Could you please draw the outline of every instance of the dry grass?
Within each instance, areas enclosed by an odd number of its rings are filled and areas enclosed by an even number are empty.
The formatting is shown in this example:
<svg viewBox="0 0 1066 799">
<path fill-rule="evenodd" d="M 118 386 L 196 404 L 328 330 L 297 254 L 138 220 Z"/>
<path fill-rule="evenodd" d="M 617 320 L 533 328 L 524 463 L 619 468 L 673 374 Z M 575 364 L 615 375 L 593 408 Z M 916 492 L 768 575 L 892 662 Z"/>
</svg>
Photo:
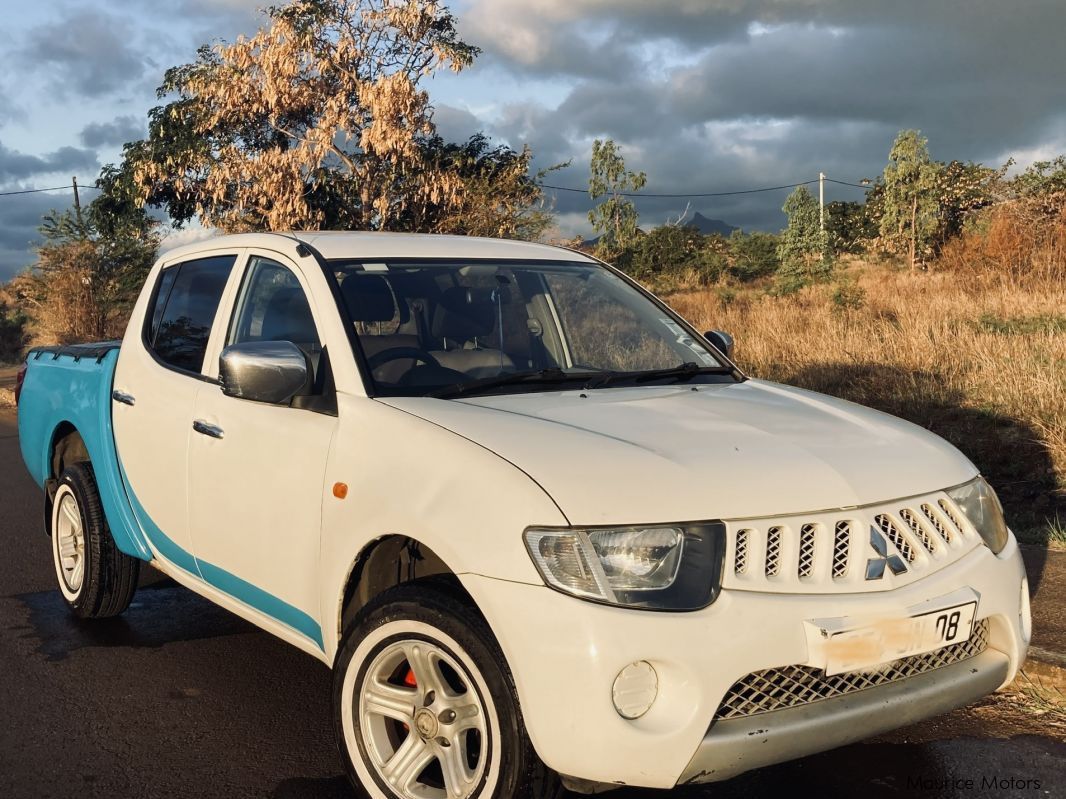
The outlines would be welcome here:
<svg viewBox="0 0 1066 799">
<path fill-rule="evenodd" d="M 5 408 L 12 408 L 16 407 L 13 390 L 4 388 L 0 388 L 0 409 Z"/>
<path fill-rule="evenodd" d="M 956 272 L 910 274 L 891 267 L 852 264 L 847 270 L 843 304 L 839 284 L 809 287 L 791 296 L 772 296 L 758 289 L 707 290 L 674 294 L 667 300 L 700 329 L 721 328 L 737 336 L 737 361 L 752 375 L 836 395 L 898 415 L 930 429 L 951 441 L 972 459 L 1000 492 L 1013 526 L 1028 541 L 1054 543 L 1057 518 L 1066 518 L 1066 289 L 1062 281 L 985 280 L 980 282 Z"/>
</svg>

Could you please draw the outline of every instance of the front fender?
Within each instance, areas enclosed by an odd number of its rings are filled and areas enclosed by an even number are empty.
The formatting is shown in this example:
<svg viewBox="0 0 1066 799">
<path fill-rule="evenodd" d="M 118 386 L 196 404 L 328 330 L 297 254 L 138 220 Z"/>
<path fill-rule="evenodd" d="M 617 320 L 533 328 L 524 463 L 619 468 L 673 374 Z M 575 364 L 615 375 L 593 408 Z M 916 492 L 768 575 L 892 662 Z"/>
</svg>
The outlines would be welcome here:
<svg viewBox="0 0 1066 799">
<path fill-rule="evenodd" d="M 327 482 L 322 518 L 323 633 L 327 656 L 333 658 L 341 633 L 340 624 L 344 588 L 354 565 L 366 547 L 387 534 L 411 537 L 433 550 L 456 575 L 477 574 L 514 582 L 544 585 L 527 553 L 521 535 L 529 525 L 566 525 L 568 520 L 541 487 L 517 467 L 479 445 L 430 422 L 369 398 L 339 396 L 339 427 L 332 446 L 326 470 Z M 328 488 L 336 481 L 348 485 L 347 497 L 338 500 Z"/>
</svg>

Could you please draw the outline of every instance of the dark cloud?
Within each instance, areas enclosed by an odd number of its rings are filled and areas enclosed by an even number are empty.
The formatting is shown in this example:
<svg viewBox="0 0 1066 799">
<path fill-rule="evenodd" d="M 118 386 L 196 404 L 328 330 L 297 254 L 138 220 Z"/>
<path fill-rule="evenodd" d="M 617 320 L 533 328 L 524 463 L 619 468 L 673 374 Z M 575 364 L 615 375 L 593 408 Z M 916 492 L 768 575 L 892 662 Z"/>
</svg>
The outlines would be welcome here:
<svg viewBox="0 0 1066 799">
<path fill-rule="evenodd" d="M 145 54 L 153 51 L 147 43 L 138 41 L 137 33 L 128 19 L 98 9 L 80 8 L 68 12 L 61 21 L 43 24 L 27 32 L 20 56 L 35 72 L 43 70 L 49 78 L 52 88 L 64 97 L 74 95 L 92 98 L 114 93 L 142 80 L 153 61 Z"/>
<path fill-rule="evenodd" d="M 90 150 L 67 146 L 50 153 L 42 155 L 30 155 L 6 147 L 0 141 L 0 187 L 15 181 L 21 181 L 38 176 L 46 176 L 57 173 L 72 175 L 78 171 L 91 173 L 95 175 L 99 167 L 95 153 Z"/>
<path fill-rule="evenodd" d="M 4 220 L 0 227 L 0 282 L 8 280 L 33 262 L 33 248 L 41 239 L 38 230 L 44 215 L 51 210 L 68 210 L 72 205 L 71 193 L 61 194 L 42 193 L 0 198 L 0 219 Z"/>
<path fill-rule="evenodd" d="M 443 104 L 435 104 L 433 119 L 438 134 L 446 141 L 453 142 L 461 142 L 466 140 L 474 134 L 484 129 L 483 125 L 474 114 L 467 110 Z"/>
<path fill-rule="evenodd" d="M 530 142 L 540 166 L 572 157 L 575 167 L 551 177 L 552 183 L 584 187 L 591 139 L 609 137 L 622 145 L 630 168 L 648 172 L 648 192 L 678 193 L 752 188 L 814 178 L 820 170 L 847 181 L 879 174 L 896 131 L 919 127 L 929 138 L 934 158 L 1000 162 L 1010 155 L 1047 157 L 1065 145 L 1066 51 L 1060 44 L 1066 9 L 1061 0 L 1034 0 L 1019 5 L 967 0 L 795 0 L 675 0 L 669 3 L 637 0 L 473 0 L 463 33 L 485 49 L 492 66 L 518 79 L 557 80 L 570 85 L 569 95 L 553 109 L 534 102 L 510 103 L 497 114 L 493 130 L 512 144 Z M 784 193 L 691 200 L 691 209 L 749 227 L 779 227 Z M 684 210 L 687 200 L 641 199 L 637 206 L 655 223 Z M 557 207 L 567 220 L 578 220 L 589 203 L 583 194 L 560 194 Z M 859 198 L 855 190 L 834 186 L 830 198 Z"/>
<path fill-rule="evenodd" d="M 96 122 L 90 123 L 84 127 L 79 135 L 82 144 L 91 148 L 98 148 L 112 146 L 118 146 L 142 138 L 146 133 L 145 122 L 140 118 L 130 115 L 122 115 L 109 122 Z"/>
</svg>

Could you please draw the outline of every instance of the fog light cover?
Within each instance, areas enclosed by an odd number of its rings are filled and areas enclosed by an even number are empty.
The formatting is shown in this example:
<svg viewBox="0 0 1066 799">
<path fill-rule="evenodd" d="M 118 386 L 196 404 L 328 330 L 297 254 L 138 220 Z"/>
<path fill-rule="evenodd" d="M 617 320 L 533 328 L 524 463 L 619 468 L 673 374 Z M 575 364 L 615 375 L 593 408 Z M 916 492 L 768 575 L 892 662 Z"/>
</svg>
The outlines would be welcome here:
<svg viewBox="0 0 1066 799">
<path fill-rule="evenodd" d="M 628 720 L 635 720 L 646 714 L 657 699 L 658 691 L 658 676 L 653 666 L 645 660 L 629 664 L 621 670 L 614 681 L 612 695 L 614 706 L 619 715 Z"/>
</svg>

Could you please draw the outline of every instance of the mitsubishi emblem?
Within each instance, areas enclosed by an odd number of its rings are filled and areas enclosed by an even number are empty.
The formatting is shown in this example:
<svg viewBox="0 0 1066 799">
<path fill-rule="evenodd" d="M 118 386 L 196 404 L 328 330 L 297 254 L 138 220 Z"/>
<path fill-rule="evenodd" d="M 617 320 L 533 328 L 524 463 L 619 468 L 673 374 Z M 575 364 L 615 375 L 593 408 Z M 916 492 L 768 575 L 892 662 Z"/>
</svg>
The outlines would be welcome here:
<svg viewBox="0 0 1066 799">
<path fill-rule="evenodd" d="M 888 547 L 888 542 L 884 535 L 874 527 L 870 528 L 870 544 L 878 556 L 867 560 L 865 577 L 867 581 L 882 579 L 887 565 L 894 575 L 900 575 L 908 571 L 907 567 L 902 558 L 895 554 L 889 554 Z"/>
</svg>

